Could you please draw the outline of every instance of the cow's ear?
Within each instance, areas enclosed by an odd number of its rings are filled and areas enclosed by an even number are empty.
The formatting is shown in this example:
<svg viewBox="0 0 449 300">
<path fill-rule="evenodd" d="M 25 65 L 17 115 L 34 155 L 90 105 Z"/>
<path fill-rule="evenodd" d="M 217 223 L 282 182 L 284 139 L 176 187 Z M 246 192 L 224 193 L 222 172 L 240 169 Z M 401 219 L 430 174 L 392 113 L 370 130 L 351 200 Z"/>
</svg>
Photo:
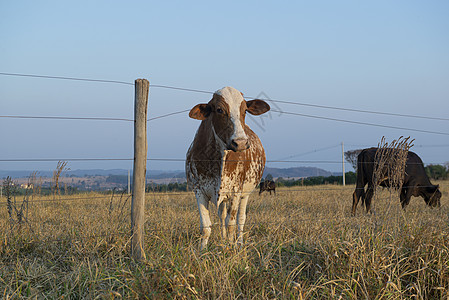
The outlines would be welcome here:
<svg viewBox="0 0 449 300">
<path fill-rule="evenodd" d="M 207 104 L 198 104 L 190 110 L 189 115 L 189 117 L 195 119 L 200 120 L 204 120 L 210 115 L 211 109 L 209 105 Z"/>
<path fill-rule="evenodd" d="M 255 99 L 246 102 L 247 106 L 247 110 L 250 114 L 255 115 L 260 115 L 270 110 L 270 106 L 264 101 L 259 99 Z"/>
</svg>

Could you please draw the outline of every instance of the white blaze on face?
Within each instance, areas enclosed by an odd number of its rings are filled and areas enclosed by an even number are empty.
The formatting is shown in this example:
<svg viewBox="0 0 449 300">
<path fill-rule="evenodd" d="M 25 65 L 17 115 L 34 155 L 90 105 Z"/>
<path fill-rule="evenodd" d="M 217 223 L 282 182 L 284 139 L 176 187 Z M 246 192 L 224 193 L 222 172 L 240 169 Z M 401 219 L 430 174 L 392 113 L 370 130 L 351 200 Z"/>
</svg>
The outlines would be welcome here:
<svg viewBox="0 0 449 300">
<path fill-rule="evenodd" d="M 220 90 L 216 91 L 216 94 L 222 96 L 227 103 L 230 109 L 230 119 L 234 127 L 234 131 L 231 137 L 231 141 L 241 139 L 248 139 L 248 138 L 243 128 L 243 124 L 241 123 L 240 112 L 241 102 L 245 101 L 241 93 L 237 90 L 231 87 L 225 87 Z"/>
</svg>

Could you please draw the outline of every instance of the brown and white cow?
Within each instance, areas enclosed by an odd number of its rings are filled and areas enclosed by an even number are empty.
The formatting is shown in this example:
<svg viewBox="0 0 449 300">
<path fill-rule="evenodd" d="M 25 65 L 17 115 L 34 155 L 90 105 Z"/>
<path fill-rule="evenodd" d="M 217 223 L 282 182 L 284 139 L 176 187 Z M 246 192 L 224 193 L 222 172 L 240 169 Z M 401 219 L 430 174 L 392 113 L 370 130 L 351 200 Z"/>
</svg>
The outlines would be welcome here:
<svg viewBox="0 0 449 300">
<path fill-rule="evenodd" d="M 235 238 L 236 225 L 238 228 L 237 243 L 243 243 L 243 229 L 246 218 L 246 208 L 249 195 L 255 188 L 261 179 L 266 161 L 264 149 L 257 135 L 245 123 L 245 116 L 247 112 L 253 115 L 260 115 L 270 110 L 270 106 L 266 102 L 257 99 L 249 101 L 245 101 L 242 94 L 237 90 L 231 87 L 225 87 L 215 92 L 211 100 L 206 104 L 199 104 L 190 110 L 189 116 L 194 119 L 202 120 L 194 139 L 187 153 L 186 162 L 186 176 L 190 187 L 195 193 L 200 216 L 202 234 L 201 249 L 206 247 L 211 231 L 211 225 L 209 210 L 209 203 L 214 203 L 217 208 L 220 221 L 222 236 L 233 242 Z"/>
</svg>

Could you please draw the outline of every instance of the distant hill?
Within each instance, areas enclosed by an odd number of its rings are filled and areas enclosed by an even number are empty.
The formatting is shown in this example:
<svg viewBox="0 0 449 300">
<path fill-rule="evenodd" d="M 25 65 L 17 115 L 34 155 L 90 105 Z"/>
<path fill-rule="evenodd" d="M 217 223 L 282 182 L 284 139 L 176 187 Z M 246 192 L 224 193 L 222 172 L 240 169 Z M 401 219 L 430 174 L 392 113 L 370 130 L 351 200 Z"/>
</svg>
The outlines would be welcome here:
<svg viewBox="0 0 449 300">
<path fill-rule="evenodd" d="M 274 168 L 266 167 L 263 176 L 265 178 L 267 174 L 271 174 L 275 178 L 281 177 L 286 178 L 294 178 L 320 176 L 329 176 L 334 175 L 330 172 L 316 167 L 303 167 L 281 168 Z M 63 172 L 62 177 L 68 177 L 72 176 L 76 177 L 120 175 L 128 176 L 128 170 L 122 169 L 91 169 L 89 170 L 71 170 Z M 176 179 L 185 179 L 185 172 L 181 170 L 166 171 L 160 170 L 147 170 L 147 178 L 155 180 L 178 178 Z M 0 178 L 5 178 L 9 176 L 13 178 L 26 178 L 34 171 L 22 171 L 0 170 Z M 37 177 L 53 177 L 53 171 L 38 171 Z M 132 169 L 131 171 L 131 177 L 132 175 Z"/>
<path fill-rule="evenodd" d="M 306 177 L 323 176 L 325 177 L 333 175 L 332 172 L 327 171 L 319 168 L 313 167 L 303 167 L 281 168 L 274 168 L 266 167 L 264 171 L 263 177 L 265 178 L 268 174 L 272 174 L 273 178 L 277 178 L 281 177 L 285 179 L 290 177 L 291 178 L 301 178 Z"/>
</svg>

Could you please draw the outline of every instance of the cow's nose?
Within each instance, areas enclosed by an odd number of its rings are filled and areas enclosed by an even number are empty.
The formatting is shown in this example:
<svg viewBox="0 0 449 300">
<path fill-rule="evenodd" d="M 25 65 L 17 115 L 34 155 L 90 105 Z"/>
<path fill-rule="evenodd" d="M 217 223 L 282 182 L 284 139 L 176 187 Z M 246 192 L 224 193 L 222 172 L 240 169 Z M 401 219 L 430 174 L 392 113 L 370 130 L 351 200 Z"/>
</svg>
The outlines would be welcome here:
<svg viewBox="0 0 449 300">
<path fill-rule="evenodd" d="M 231 150 L 236 151 L 236 152 L 245 150 L 249 148 L 249 146 L 248 139 L 240 138 L 238 139 L 233 139 L 231 142 Z"/>
</svg>

